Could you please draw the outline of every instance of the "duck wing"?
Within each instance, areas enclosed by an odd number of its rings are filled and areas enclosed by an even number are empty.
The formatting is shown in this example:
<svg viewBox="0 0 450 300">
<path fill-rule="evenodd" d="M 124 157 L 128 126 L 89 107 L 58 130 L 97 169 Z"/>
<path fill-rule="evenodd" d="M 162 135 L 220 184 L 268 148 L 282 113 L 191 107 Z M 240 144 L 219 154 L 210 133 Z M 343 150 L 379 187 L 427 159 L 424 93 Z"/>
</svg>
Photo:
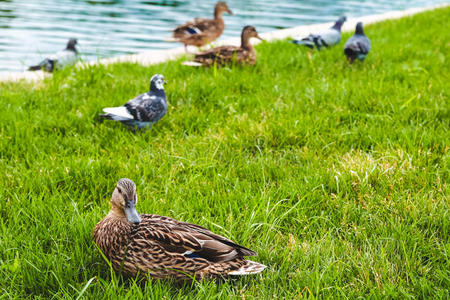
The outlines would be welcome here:
<svg viewBox="0 0 450 300">
<path fill-rule="evenodd" d="M 208 19 L 195 19 L 195 21 L 193 22 L 188 22 L 185 24 L 179 26 L 172 32 L 174 32 L 173 37 L 176 38 L 184 38 L 187 36 L 200 34 L 204 34 L 209 31 L 213 31 L 217 29 L 218 25 L 216 20 Z"/>
<path fill-rule="evenodd" d="M 199 57 L 206 57 L 211 58 L 219 56 L 224 57 L 232 57 L 234 54 L 242 48 L 235 46 L 220 46 L 222 47 L 217 47 L 207 50 L 201 52 L 197 54 L 196 53 L 196 58 Z"/>
<path fill-rule="evenodd" d="M 223 262 L 246 256 L 254 256 L 258 253 L 239 245 L 224 237 L 213 233 L 205 228 L 191 223 L 181 222 L 171 218 L 155 215 L 141 215 L 142 220 L 139 224 L 139 236 L 146 240 L 151 240 L 158 243 L 162 248 L 168 252 L 192 258 L 198 257 L 213 262 Z"/>
<path fill-rule="evenodd" d="M 232 46 L 221 46 L 204 51 L 195 55 L 194 61 L 199 62 L 205 65 L 213 65 L 215 61 L 219 64 L 222 64 L 233 59 L 233 58 L 240 59 L 240 53 L 242 49 L 240 47 Z"/>
<path fill-rule="evenodd" d="M 194 26 L 195 26 L 201 30 L 203 31 L 207 31 L 217 27 L 218 23 L 218 21 L 214 19 L 208 19 L 196 18 L 194 21 Z"/>
</svg>

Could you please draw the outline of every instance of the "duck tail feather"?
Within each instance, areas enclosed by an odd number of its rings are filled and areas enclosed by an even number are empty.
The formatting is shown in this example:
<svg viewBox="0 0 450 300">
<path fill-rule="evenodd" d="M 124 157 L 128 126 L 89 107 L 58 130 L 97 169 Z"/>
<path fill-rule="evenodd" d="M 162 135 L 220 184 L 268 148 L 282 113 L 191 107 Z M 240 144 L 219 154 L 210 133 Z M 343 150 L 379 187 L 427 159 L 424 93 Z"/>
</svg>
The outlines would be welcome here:
<svg viewBox="0 0 450 300">
<path fill-rule="evenodd" d="M 180 41 L 176 38 L 170 37 L 165 38 L 163 41 L 166 42 L 178 42 Z"/>
<path fill-rule="evenodd" d="M 185 61 L 187 62 L 183 62 L 182 65 L 196 67 L 201 67 L 202 65 L 201 63 L 193 61 Z"/>
<path fill-rule="evenodd" d="M 239 269 L 229 272 L 228 275 L 238 275 L 236 276 L 245 275 L 256 274 L 262 272 L 266 267 L 266 266 L 260 263 L 248 260 L 247 260 L 245 265 L 241 266 Z"/>
</svg>

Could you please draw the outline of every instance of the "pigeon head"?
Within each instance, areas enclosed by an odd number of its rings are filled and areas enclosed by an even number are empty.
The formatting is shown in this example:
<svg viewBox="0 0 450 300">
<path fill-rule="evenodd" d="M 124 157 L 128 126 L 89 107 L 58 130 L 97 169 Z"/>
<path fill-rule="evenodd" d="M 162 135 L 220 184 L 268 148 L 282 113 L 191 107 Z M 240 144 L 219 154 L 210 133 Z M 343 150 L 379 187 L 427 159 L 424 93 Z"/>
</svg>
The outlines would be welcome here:
<svg viewBox="0 0 450 300">
<path fill-rule="evenodd" d="M 136 186 L 132 180 L 125 178 L 121 178 L 118 182 L 114 190 L 112 195 L 111 200 L 112 209 L 118 214 L 127 218 L 129 222 L 136 224 L 141 221 L 140 217 L 136 209 L 137 199 Z"/>
<path fill-rule="evenodd" d="M 229 8 L 225 2 L 221 1 L 220 1 L 216 3 L 215 10 L 214 14 L 215 16 L 216 17 L 223 14 L 223 12 L 227 12 L 228 14 L 233 15 L 233 13 Z"/>
<path fill-rule="evenodd" d="M 333 26 L 332 28 L 333 28 L 340 31 L 342 26 L 346 20 L 347 19 L 346 16 L 341 16 L 343 17 L 339 18 Z"/>
<path fill-rule="evenodd" d="M 362 22 L 358 22 L 356 26 L 355 34 L 365 35 L 364 34 Z"/>
<path fill-rule="evenodd" d="M 66 49 L 76 51 L 75 46 L 77 44 L 77 40 L 73 38 L 69 39 L 69 40 L 67 44 Z"/>
<path fill-rule="evenodd" d="M 153 75 L 150 81 L 150 91 L 154 91 L 153 92 L 164 90 L 164 89 L 163 85 L 167 82 L 164 80 L 164 76 L 160 74 L 156 74 L 154 75 Z"/>
</svg>

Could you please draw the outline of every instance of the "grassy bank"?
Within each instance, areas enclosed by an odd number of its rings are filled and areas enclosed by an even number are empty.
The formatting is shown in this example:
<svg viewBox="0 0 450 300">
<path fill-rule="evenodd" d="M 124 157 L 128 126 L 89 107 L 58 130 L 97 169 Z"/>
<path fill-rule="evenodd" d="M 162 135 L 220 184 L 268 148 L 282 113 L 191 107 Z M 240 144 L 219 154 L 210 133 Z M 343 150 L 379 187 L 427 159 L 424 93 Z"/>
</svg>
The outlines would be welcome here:
<svg viewBox="0 0 450 300">
<path fill-rule="evenodd" d="M 256 66 L 230 69 L 194 69 L 172 62 L 149 67 L 127 64 L 64 70 L 39 83 L 0 83 L 0 200 L 0 294 L 6 298 L 42 297 L 133 298 L 140 296 L 159 298 L 224 298 L 228 297 L 259 298 L 390 296 L 397 297 L 449 297 L 450 275 L 449 210 L 450 128 L 449 75 L 450 31 L 446 30 L 450 16 L 450 7 L 398 20 L 384 22 L 365 28 L 373 47 L 364 64 L 348 65 L 343 54 L 343 43 L 329 50 L 314 53 L 311 63 L 306 56 L 307 50 L 283 41 L 258 45 L 259 60 Z M 92 228 L 109 211 L 109 199 L 116 182 L 123 176 L 137 182 L 140 212 L 161 214 L 202 225 L 258 252 L 257 260 L 269 266 L 263 275 L 219 282 L 208 281 L 181 288 L 162 282 L 151 282 L 143 287 L 131 280 L 125 280 L 111 272 L 92 242 Z M 122 104 L 127 100 L 147 90 L 150 77 L 155 73 L 165 74 L 170 105 L 168 113 L 152 130 L 134 133 L 120 124 L 97 121 L 102 107 Z"/>
</svg>

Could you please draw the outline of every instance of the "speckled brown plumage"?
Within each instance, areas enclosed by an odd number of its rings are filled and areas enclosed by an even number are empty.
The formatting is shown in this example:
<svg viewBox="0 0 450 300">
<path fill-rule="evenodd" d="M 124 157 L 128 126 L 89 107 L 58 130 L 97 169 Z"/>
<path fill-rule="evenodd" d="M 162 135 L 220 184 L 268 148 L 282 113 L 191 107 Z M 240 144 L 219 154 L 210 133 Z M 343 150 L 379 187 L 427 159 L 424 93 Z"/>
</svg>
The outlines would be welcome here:
<svg viewBox="0 0 450 300">
<path fill-rule="evenodd" d="M 124 188 L 119 182 L 113 195 L 111 212 L 95 226 L 93 234 L 94 240 L 100 249 L 111 262 L 114 269 L 132 277 L 139 275 L 144 276 L 148 274 L 153 278 L 157 279 L 172 278 L 182 280 L 188 280 L 194 278 L 200 279 L 208 277 L 217 277 L 229 275 L 241 275 L 261 272 L 266 266 L 255 262 L 246 260 L 243 256 L 255 256 L 255 252 L 239 245 L 228 239 L 197 225 L 178 221 L 172 218 L 149 214 L 140 214 L 140 222 L 134 224 L 130 222 L 125 214 L 120 212 L 121 195 L 124 195 L 123 207 L 127 206 L 127 201 L 135 201 L 129 199 L 137 199 L 133 192 Z M 117 189 L 121 190 L 120 194 Z"/>
<path fill-rule="evenodd" d="M 255 49 L 251 43 L 250 44 L 250 39 L 253 37 L 261 39 L 258 35 L 255 28 L 252 26 L 247 26 L 243 28 L 241 36 L 241 47 L 231 46 L 223 46 L 210 49 L 199 53 L 195 55 L 193 61 L 201 64 L 205 66 L 211 66 L 215 64 L 218 66 L 221 66 L 232 63 L 247 64 L 255 64 L 257 59 L 257 54 Z"/>
<path fill-rule="evenodd" d="M 214 19 L 204 19 L 196 18 L 193 22 L 189 22 L 185 24 L 178 26 L 173 32 L 173 38 L 177 41 L 182 43 L 186 45 L 191 45 L 199 47 L 203 46 L 215 40 L 223 33 L 225 26 L 224 21 L 222 16 L 224 12 L 232 13 L 225 2 L 217 2 L 214 12 Z"/>
</svg>

